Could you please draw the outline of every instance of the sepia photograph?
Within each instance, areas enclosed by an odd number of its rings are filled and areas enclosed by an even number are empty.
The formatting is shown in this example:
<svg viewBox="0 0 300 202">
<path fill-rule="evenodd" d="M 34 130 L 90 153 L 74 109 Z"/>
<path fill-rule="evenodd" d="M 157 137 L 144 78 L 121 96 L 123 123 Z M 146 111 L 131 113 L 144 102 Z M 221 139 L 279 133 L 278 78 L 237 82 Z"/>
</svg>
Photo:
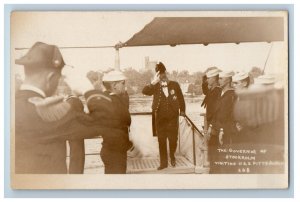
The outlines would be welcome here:
<svg viewBox="0 0 300 202">
<path fill-rule="evenodd" d="M 50 11 L 13 11 L 10 16 L 11 116 L 10 154 L 11 188 L 16 189 L 270 189 L 287 189 L 289 184 L 288 83 L 288 11 L 276 11 Z"/>
</svg>

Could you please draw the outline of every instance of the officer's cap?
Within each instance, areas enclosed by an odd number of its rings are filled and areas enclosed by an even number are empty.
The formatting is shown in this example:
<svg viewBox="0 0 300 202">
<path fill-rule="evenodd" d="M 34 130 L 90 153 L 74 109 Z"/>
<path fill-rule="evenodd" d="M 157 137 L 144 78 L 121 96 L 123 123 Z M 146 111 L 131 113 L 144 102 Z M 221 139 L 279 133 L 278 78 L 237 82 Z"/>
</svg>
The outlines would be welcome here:
<svg viewBox="0 0 300 202">
<path fill-rule="evenodd" d="M 167 70 L 166 69 L 163 63 L 162 62 L 158 62 L 160 63 L 156 64 L 155 71 L 157 72 L 160 71 L 158 72 L 163 73 Z"/>
<path fill-rule="evenodd" d="M 222 78 L 228 78 L 234 76 L 234 72 L 232 71 L 223 71 L 219 73 L 219 77 Z"/>
<path fill-rule="evenodd" d="M 41 42 L 36 42 L 29 50 L 26 54 L 26 55 L 22 57 L 19 59 L 15 60 L 15 63 L 19 65 L 23 65 L 27 67 L 29 67 L 35 65 L 44 64 L 40 66 L 50 68 L 61 69 L 63 68 L 65 64 L 62 56 L 57 46 L 53 45 L 51 45 Z"/>
<path fill-rule="evenodd" d="M 232 77 L 233 82 L 236 82 L 241 81 L 249 77 L 248 73 L 246 72 L 242 72 L 244 71 L 240 72 L 239 72 Z"/>
<path fill-rule="evenodd" d="M 112 70 L 114 71 L 111 71 L 107 73 L 105 73 L 102 79 L 103 82 L 109 82 L 118 81 L 122 81 L 127 79 L 124 74 L 120 71 L 116 70 Z"/>
<path fill-rule="evenodd" d="M 213 69 L 212 69 L 208 71 L 207 70 L 206 77 L 209 78 L 219 75 L 219 71 L 220 73 L 219 69 L 215 68 Z"/>
<path fill-rule="evenodd" d="M 274 84 L 276 81 L 275 77 L 272 75 L 262 75 L 254 79 L 254 83 L 257 84 L 263 84 L 265 85 Z"/>
</svg>

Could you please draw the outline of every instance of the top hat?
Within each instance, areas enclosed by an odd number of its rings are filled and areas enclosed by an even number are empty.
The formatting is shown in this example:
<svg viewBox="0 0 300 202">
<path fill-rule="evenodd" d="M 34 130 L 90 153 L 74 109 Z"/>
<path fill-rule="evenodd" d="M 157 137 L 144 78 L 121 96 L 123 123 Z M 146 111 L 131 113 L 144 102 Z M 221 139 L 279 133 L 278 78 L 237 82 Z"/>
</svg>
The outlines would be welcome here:
<svg viewBox="0 0 300 202">
<path fill-rule="evenodd" d="M 160 62 L 156 65 L 155 70 L 156 72 L 165 73 L 166 69 L 163 63 L 161 62 Z"/>
</svg>

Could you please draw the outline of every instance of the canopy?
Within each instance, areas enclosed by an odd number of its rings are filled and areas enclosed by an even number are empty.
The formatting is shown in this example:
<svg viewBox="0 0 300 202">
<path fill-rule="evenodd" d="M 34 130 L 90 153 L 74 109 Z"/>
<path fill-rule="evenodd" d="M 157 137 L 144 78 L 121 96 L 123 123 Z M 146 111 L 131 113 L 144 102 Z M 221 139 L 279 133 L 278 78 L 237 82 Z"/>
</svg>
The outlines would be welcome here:
<svg viewBox="0 0 300 202">
<path fill-rule="evenodd" d="M 283 17 L 156 17 L 153 21 L 146 25 L 142 30 L 137 33 L 124 44 L 126 46 L 144 46 L 165 45 L 169 45 L 173 46 L 181 44 L 202 44 L 206 45 L 210 43 L 230 43 L 253 42 L 261 42 L 284 41 L 284 21 Z"/>
</svg>

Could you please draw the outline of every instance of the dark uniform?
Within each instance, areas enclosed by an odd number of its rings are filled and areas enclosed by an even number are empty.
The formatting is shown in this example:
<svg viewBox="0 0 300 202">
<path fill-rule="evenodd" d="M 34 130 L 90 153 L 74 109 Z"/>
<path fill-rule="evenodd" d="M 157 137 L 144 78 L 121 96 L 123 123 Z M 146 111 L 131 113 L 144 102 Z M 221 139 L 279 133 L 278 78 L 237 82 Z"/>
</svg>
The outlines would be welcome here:
<svg viewBox="0 0 300 202">
<path fill-rule="evenodd" d="M 208 143 L 208 154 L 210 162 L 210 173 L 217 173 L 221 172 L 214 162 L 218 161 L 218 154 L 217 149 L 222 147 L 219 142 L 219 133 L 222 128 L 224 132 L 223 139 L 223 146 L 230 144 L 234 138 L 236 133 L 235 120 L 234 122 L 233 112 L 236 96 L 234 91 L 235 90 L 231 89 L 226 91 L 222 96 L 220 93 L 217 99 L 215 111 L 211 121 L 212 126 L 212 130 L 210 139 Z"/>
<path fill-rule="evenodd" d="M 142 92 L 146 95 L 153 95 L 152 112 L 152 117 L 153 135 L 158 137 L 160 157 L 160 163 L 162 167 L 167 167 L 168 163 L 167 150 L 167 145 L 166 141 L 168 137 L 169 142 L 170 156 L 171 160 L 175 160 L 175 153 L 177 145 L 178 133 L 178 124 L 179 112 L 185 112 L 185 103 L 184 98 L 182 92 L 178 83 L 174 81 L 168 81 L 168 90 L 170 96 L 166 97 L 159 82 L 153 86 L 152 84 L 145 86 Z"/>
<path fill-rule="evenodd" d="M 235 105 L 234 113 L 235 119 L 243 125 L 243 129 L 240 133 L 239 144 L 241 148 L 251 149 L 258 151 L 266 151 L 266 153 L 258 153 L 255 158 L 255 162 L 277 162 L 277 164 L 266 166 L 253 166 L 249 167 L 249 173 L 258 174 L 280 174 L 284 173 L 287 160 L 287 148 L 285 148 L 285 131 L 284 104 L 284 89 L 265 88 L 263 86 L 261 90 L 253 89 L 249 89 L 242 92 L 238 92 L 239 100 Z"/>
<path fill-rule="evenodd" d="M 272 89 L 263 89 L 259 91 L 253 90 L 246 90 L 239 93 L 239 101 L 235 105 L 234 115 L 236 120 L 240 122 L 244 127 L 241 132 L 240 143 L 258 144 L 262 144 L 279 145 L 284 146 L 284 93 L 283 89 Z"/>
<path fill-rule="evenodd" d="M 120 134 L 124 134 L 124 129 L 118 129 L 108 124 L 105 118 L 101 120 L 95 119 L 81 111 L 74 110 L 74 106 L 81 105 L 80 100 L 69 102 L 65 102 L 62 97 L 52 98 L 45 98 L 36 92 L 28 90 L 19 90 L 16 95 L 15 142 L 15 167 L 16 173 L 29 174 L 62 174 L 67 173 L 66 160 L 66 140 L 73 142 L 86 138 L 90 138 L 111 133 Z M 118 123 L 120 122 L 111 120 L 111 123 Z M 77 169 L 71 173 L 76 173 Z"/>
<path fill-rule="evenodd" d="M 220 87 L 216 86 L 216 87 L 212 89 L 208 89 L 207 83 L 202 85 L 203 93 L 206 95 L 203 101 L 201 106 L 205 106 L 203 107 L 206 108 L 206 114 L 207 124 L 210 125 L 212 121 L 212 119 L 216 109 L 217 101 L 220 95 L 222 90 Z"/>
<path fill-rule="evenodd" d="M 107 92 L 96 91 L 91 91 L 86 94 L 87 103 L 90 113 L 91 117 L 96 120 L 96 124 L 119 130 L 116 132 L 113 130 L 102 134 L 103 140 L 102 147 L 100 155 L 103 162 L 105 166 L 105 174 L 125 174 L 127 165 L 127 150 L 132 146 L 129 140 L 129 135 L 128 131 L 131 123 L 131 119 L 130 114 L 128 108 L 128 101 L 127 96 L 121 96 Z"/>
<path fill-rule="evenodd" d="M 41 81 L 31 77 L 32 73 L 42 76 L 38 79 L 46 79 L 44 73 L 51 72 L 53 77 L 47 84 L 49 88 L 48 94 L 54 93 L 54 91 L 57 86 L 56 81 L 60 76 L 61 70 L 65 65 L 61 54 L 59 50 L 56 46 L 47 44 L 40 42 L 36 42 L 26 55 L 16 60 L 16 64 L 23 65 L 25 69 L 25 77 L 28 78 L 27 85 L 23 84 L 20 90 L 16 92 L 15 107 L 15 172 L 27 174 L 56 174 L 67 173 L 66 160 L 66 140 L 68 140 L 73 143 L 78 141 L 82 144 L 84 138 L 94 137 L 115 129 L 96 125 L 93 119 L 82 111 L 82 103 L 77 99 L 70 99 L 66 102 L 62 96 L 50 97 L 46 97 L 45 92 L 35 86 Z M 74 151 L 74 146 L 71 150 L 71 163 L 70 167 L 73 168 L 74 153 L 83 155 L 83 151 Z M 82 173 L 83 166 L 84 162 L 81 162 L 80 169 L 76 168 L 78 164 L 75 165 L 75 170 L 71 169 L 71 173 Z"/>
<path fill-rule="evenodd" d="M 82 139 L 78 138 L 80 139 L 72 140 L 68 140 L 70 149 L 70 153 L 69 172 L 71 174 L 82 174 L 84 173 L 85 155 L 85 146 L 83 137 Z M 77 96 L 69 96 L 66 101 L 70 103 L 71 104 L 73 109 L 80 113 L 84 111 L 84 107 L 82 103 Z"/>
<path fill-rule="evenodd" d="M 93 120 L 82 112 L 79 112 L 73 109 L 73 105 L 68 102 L 64 102 L 62 97 L 45 98 L 36 92 L 29 90 L 19 90 L 16 95 L 15 112 L 15 164 L 16 173 L 41 174 L 58 174 L 67 173 L 66 160 L 66 140 L 76 140 L 99 135 L 99 127 L 91 127 L 93 124 Z"/>
</svg>

